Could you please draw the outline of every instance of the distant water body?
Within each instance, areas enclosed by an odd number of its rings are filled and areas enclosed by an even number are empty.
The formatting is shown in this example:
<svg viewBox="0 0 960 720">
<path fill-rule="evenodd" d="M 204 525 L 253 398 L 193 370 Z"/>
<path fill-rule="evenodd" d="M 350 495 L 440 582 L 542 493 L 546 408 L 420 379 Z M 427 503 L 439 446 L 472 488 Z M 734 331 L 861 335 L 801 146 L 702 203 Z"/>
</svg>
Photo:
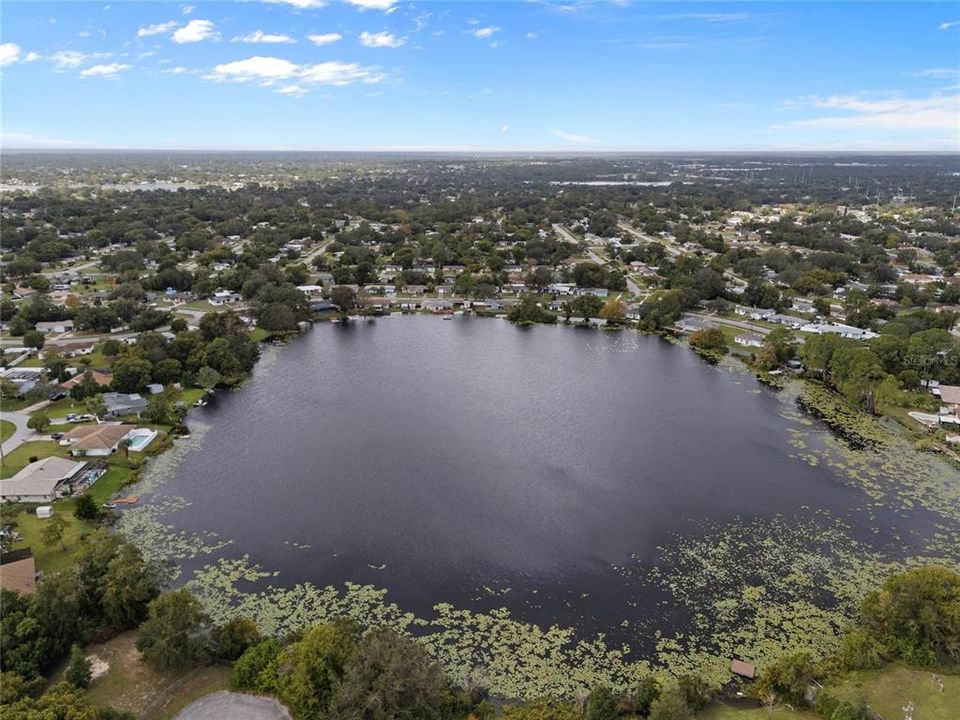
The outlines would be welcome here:
<svg viewBox="0 0 960 720">
<path fill-rule="evenodd" d="M 654 337 L 544 326 L 522 329 L 502 320 L 405 316 L 342 325 L 320 324 L 259 365 L 249 383 L 191 415 L 211 427 L 198 449 L 187 453 L 162 491 L 190 501 L 164 518 L 178 530 L 215 532 L 233 542 L 222 555 L 249 559 L 279 573 L 273 585 L 367 583 L 390 589 L 388 599 L 413 612 L 426 613 L 438 601 L 473 608 L 508 606 L 516 616 L 535 622 L 606 631 L 629 612 L 619 576 L 610 568 L 631 558 L 649 559 L 677 533 L 695 533 L 707 523 L 795 516 L 801 508 L 826 509 L 839 518 L 864 505 L 864 495 L 825 465 L 813 466 L 790 455 L 784 403 L 750 376 L 709 365 L 693 353 Z M 852 527 L 853 535 L 885 543 L 909 521 L 877 509 L 870 527 Z M 211 559 L 186 563 L 186 571 Z"/>
</svg>

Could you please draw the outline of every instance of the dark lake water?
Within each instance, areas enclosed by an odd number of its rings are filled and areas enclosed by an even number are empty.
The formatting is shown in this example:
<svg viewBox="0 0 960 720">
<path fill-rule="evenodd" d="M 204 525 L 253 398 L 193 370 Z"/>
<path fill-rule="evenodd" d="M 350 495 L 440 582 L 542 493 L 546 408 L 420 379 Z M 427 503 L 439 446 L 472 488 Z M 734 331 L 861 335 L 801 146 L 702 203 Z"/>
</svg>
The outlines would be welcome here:
<svg viewBox="0 0 960 720">
<path fill-rule="evenodd" d="M 824 466 L 815 467 L 790 456 L 783 402 L 747 375 L 708 365 L 691 351 L 651 337 L 554 327 L 517 328 L 502 320 L 408 316 L 342 325 L 321 324 L 283 349 L 270 351 L 249 383 L 190 416 L 211 426 L 199 450 L 187 454 L 162 492 L 185 497 L 191 504 L 166 516 L 179 530 L 211 530 L 232 541 L 225 556 L 250 555 L 251 560 L 279 573 L 273 584 L 363 582 L 390 589 L 388 599 L 419 614 L 441 601 L 475 609 L 508 605 L 521 618 L 598 630 L 614 627 L 629 612 L 620 578 L 610 568 L 634 555 L 647 559 L 676 533 L 696 532 L 701 523 L 802 514 L 801 508 L 827 508 L 838 517 L 862 507 L 865 496 Z M 891 530 L 908 522 L 893 514 L 876 524 Z M 886 542 L 884 531 L 872 540 Z"/>
</svg>

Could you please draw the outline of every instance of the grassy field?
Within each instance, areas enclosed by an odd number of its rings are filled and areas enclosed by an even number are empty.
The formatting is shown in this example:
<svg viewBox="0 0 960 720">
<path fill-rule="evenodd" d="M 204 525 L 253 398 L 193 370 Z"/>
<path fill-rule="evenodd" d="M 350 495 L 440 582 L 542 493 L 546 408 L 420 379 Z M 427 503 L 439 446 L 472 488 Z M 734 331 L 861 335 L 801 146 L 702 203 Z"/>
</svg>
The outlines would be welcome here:
<svg viewBox="0 0 960 720">
<path fill-rule="evenodd" d="M 64 517 L 67 521 L 62 544 L 47 546 L 42 542 L 41 535 L 42 529 L 47 520 L 40 519 L 25 507 L 14 518 L 19 532 L 23 539 L 15 545 L 15 549 L 30 547 L 38 570 L 48 574 L 56 573 L 68 567 L 73 561 L 73 556 L 79 547 L 81 537 L 92 529 L 92 525 L 77 519 L 73 516 L 74 500 L 62 500 L 54 503 L 54 512 Z"/>
<path fill-rule="evenodd" d="M 0 443 L 4 442 L 16 432 L 16 426 L 12 422 L 4 420 L 0 420 Z"/>
<path fill-rule="evenodd" d="M 5 479 L 11 477 L 28 464 L 30 457 L 34 456 L 41 459 L 54 455 L 65 457 L 68 453 L 68 448 L 52 441 L 31 441 L 22 444 L 10 453 L 5 454 L 4 462 L 0 471 L 0 477 Z"/>
<path fill-rule="evenodd" d="M 218 666 L 203 667 L 185 671 L 166 673 L 157 672 L 143 663 L 136 648 L 136 632 L 127 632 L 105 643 L 88 647 L 86 653 L 97 657 L 109 665 L 109 671 L 92 682 L 88 693 L 89 699 L 96 705 L 112 707 L 149 720 L 166 720 L 173 717 L 179 710 L 203 695 L 228 689 L 229 668 Z"/>
<path fill-rule="evenodd" d="M 717 702 L 696 715 L 696 720 L 817 720 L 816 713 L 800 710 L 793 710 L 783 707 L 774 708 L 772 713 L 763 707 L 751 708 L 740 708 Z"/>
<path fill-rule="evenodd" d="M 960 674 L 946 675 L 925 670 L 896 665 L 877 671 L 864 671 L 852 673 L 841 681 L 828 687 L 835 696 L 854 702 L 864 697 L 872 709 L 887 720 L 899 719 L 904 716 L 904 709 L 911 701 L 914 705 L 913 720 L 957 720 L 960 716 Z M 943 691 L 937 681 L 937 676 L 943 681 Z"/>
</svg>

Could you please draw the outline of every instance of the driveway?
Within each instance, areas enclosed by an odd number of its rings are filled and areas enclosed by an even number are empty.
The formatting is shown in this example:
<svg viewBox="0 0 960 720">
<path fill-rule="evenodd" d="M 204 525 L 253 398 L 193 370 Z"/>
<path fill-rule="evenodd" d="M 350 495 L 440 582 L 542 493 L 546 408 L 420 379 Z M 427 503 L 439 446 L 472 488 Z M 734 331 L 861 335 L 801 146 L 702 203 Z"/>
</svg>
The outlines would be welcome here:
<svg viewBox="0 0 960 720">
<path fill-rule="evenodd" d="M 26 426 L 30 416 L 21 412 L 5 412 L 0 414 L 0 419 L 6 420 L 13 423 L 16 427 L 15 433 L 2 444 L 3 455 L 5 455 L 11 452 L 28 439 L 37 434 Z"/>
<path fill-rule="evenodd" d="M 265 720 L 290 720 L 291 716 L 287 709 L 275 700 L 268 698 L 229 692 L 219 692 L 202 697 L 179 712 L 173 720 Z"/>
</svg>

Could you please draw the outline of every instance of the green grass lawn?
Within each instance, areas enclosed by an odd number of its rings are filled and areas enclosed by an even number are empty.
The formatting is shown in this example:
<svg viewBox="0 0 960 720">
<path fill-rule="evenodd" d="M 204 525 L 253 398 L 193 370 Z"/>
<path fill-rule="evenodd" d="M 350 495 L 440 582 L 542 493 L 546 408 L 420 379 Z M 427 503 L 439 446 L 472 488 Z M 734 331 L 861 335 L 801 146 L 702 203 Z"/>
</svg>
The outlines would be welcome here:
<svg viewBox="0 0 960 720">
<path fill-rule="evenodd" d="M 106 473 L 97 480 L 91 488 L 87 491 L 93 498 L 98 505 L 102 505 L 129 482 L 132 472 L 130 468 L 124 464 L 118 463 L 111 463 Z"/>
<path fill-rule="evenodd" d="M 717 701 L 696 715 L 696 720 L 817 720 L 816 713 L 800 710 L 791 710 L 785 707 L 779 707 L 770 712 L 765 708 L 761 707 L 753 708 L 740 708 L 725 704 Z"/>
<path fill-rule="evenodd" d="M 4 463 L 0 469 L 0 478 L 6 479 L 14 475 L 29 463 L 29 458 L 35 456 L 40 459 L 56 455 L 63 457 L 68 455 L 68 448 L 53 441 L 32 441 L 24 443 L 11 452 L 4 455 Z"/>
<path fill-rule="evenodd" d="M 73 562 L 73 557 L 80 545 L 81 537 L 95 526 L 73 517 L 75 502 L 71 499 L 57 501 L 53 504 L 54 512 L 63 516 L 67 521 L 62 544 L 47 546 L 42 542 L 41 533 L 47 520 L 39 518 L 25 506 L 14 518 L 17 528 L 23 539 L 15 545 L 13 549 L 31 548 L 37 569 L 47 574 L 56 573 L 69 567 Z"/>
<path fill-rule="evenodd" d="M 0 401 L 0 409 L 6 412 L 12 412 L 21 410 L 35 403 L 24 399 L 10 398 L 2 398 Z"/>
<path fill-rule="evenodd" d="M 14 434 L 16 430 L 15 424 L 6 420 L 0 420 L 0 443 L 4 442 Z"/>
<path fill-rule="evenodd" d="M 109 665 L 107 672 L 92 682 L 87 695 L 93 704 L 128 712 L 147 720 L 165 720 L 174 716 L 184 707 L 198 698 L 210 693 L 228 689 L 230 669 L 224 666 L 212 666 L 162 673 L 151 668 L 143 662 L 136 648 L 136 631 L 121 634 L 105 643 L 89 646 L 85 651 L 87 655 L 93 655 Z"/>
<path fill-rule="evenodd" d="M 881 670 L 854 672 L 827 687 L 837 697 L 853 702 L 863 697 L 873 710 L 888 719 L 902 718 L 904 714 L 903 708 L 912 701 L 915 709 L 912 716 L 914 720 L 955 720 L 960 717 L 960 675 L 913 668 L 900 665 L 893 665 Z M 942 692 L 934 676 L 942 679 L 944 688 Z"/>
<path fill-rule="evenodd" d="M 261 342 L 267 338 L 270 334 L 269 332 L 261 328 L 255 328 L 249 332 L 249 337 L 256 342 Z"/>
</svg>

